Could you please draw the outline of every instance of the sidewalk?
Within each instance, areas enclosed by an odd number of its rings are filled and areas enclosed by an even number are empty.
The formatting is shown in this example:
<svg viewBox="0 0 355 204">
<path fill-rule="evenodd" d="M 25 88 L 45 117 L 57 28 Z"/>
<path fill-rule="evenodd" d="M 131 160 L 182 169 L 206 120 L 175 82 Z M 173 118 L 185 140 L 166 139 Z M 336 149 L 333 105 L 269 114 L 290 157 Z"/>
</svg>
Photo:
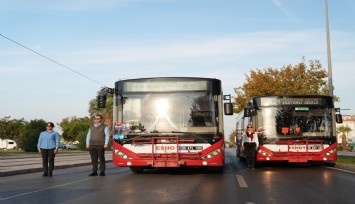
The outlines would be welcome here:
<svg viewBox="0 0 355 204">
<path fill-rule="evenodd" d="M 355 156 L 355 152 L 342 151 L 338 151 L 338 155 L 345 156 Z"/>
<path fill-rule="evenodd" d="M 42 172 L 42 159 L 40 155 L 32 155 L 30 156 L 1 156 L 0 161 L 0 177 L 37 172 Z M 55 158 L 55 169 L 68 168 L 78 166 L 91 165 L 91 159 L 88 151 L 83 153 L 57 154 Z M 106 151 L 105 154 L 106 162 L 112 162 L 112 151 Z"/>
<path fill-rule="evenodd" d="M 333 167 L 336 168 L 337 168 L 350 171 L 355 172 L 355 165 L 348 164 L 344 164 L 338 163 Z M 339 151 L 337 152 L 338 156 L 351 156 L 355 157 L 355 152 L 347 152 L 343 151 Z"/>
</svg>

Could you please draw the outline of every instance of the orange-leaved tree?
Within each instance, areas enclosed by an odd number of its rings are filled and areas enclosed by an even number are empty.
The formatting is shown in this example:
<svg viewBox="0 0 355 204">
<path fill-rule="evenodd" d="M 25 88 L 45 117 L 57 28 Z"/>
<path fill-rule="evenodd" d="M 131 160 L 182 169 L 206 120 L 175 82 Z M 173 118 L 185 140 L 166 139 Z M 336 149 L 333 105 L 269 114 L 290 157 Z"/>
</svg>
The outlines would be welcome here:
<svg viewBox="0 0 355 204">
<path fill-rule="evenodd" d="M 251 70 L 249 75 L 246 74 L 246 82 L 240 87 L 234 89 L 236 94 L 235 101 L 235 112 L 238 113 L 244 108 L 250 99 L 254 96 L 286 95 L 328 95 L 329 91 L 326 78 L 327 76 L 327 71 L 322 66 L 319 60 L 309 61 L 309 66 L 305 65 L 304 59 L 300 63 L 294 66 L 288 65 L 278 69 L 274 69 L 270 67 L 263 70 L 258 69 L 254 70 Z M 333 98 L 337 100 L 337 96 Z"/>
</svg>

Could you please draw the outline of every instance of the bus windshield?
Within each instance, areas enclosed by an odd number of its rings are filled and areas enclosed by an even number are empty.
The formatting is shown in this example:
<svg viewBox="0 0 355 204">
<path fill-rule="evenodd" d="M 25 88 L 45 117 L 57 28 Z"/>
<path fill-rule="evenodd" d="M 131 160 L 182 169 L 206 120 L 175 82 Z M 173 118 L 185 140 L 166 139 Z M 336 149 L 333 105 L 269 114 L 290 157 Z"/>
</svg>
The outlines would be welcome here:
<svg viewBox="0 0 355 204">
<path fill-rule="evenodd" d="M 268 138 L 273 137 L 282 137 L 286 138 L 293 137 L 298 137 L 331 136 L 332 130 L 332 123 L 331 108 L 310 106 L 309 107 L 283 106 L 278 107 L 264 107 L 258 111 L 258 124 L 259 126 L 257 130 Z"/>
<path fill-rule="evenodd" d="M 122 114 L 122 121 L 127 124 L 127 134 L 148 133 L 173 132 L 190 132 L 207 133 L 216 132 L 218 127 L 217 113 L 213 110 L 217 109 L 216 105 L 217 101 L 214 100 L 212 94 L 207 91 L 183 91 L 179 92 L 153 92 L 125 93 L 124 98 Z"/>
</svg>

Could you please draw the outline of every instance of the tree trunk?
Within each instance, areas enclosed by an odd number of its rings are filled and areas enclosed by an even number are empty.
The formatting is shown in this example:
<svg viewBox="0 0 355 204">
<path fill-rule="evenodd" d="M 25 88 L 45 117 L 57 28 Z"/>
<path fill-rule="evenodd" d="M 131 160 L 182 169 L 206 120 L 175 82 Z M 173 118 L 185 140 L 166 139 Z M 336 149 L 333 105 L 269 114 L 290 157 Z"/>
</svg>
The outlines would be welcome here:
<svg viewBox="0 0 355 204">
<path fill-rule="evenodd" d="M 345 150 L 347 142 L 346 140 L 346 136 L 344 133 L 342 136 L 342 144 L 343 152 Z"/>
</svg>

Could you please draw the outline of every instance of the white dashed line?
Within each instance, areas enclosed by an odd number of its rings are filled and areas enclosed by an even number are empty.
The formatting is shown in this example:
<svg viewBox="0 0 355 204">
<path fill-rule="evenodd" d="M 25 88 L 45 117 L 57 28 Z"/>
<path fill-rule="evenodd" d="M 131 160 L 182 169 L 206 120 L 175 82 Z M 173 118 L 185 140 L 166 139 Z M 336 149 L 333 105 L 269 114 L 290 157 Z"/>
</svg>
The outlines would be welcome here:
<svg viewBox="0 0 355 204">
<path fill-rule="evenodd" d="M 248 186 L 245 181 L 243 177 L 244 176 L 238 175 L 236 175 L 236 177 L 240 187 L 243 188 L 248 188 Z"/>
</svg>

